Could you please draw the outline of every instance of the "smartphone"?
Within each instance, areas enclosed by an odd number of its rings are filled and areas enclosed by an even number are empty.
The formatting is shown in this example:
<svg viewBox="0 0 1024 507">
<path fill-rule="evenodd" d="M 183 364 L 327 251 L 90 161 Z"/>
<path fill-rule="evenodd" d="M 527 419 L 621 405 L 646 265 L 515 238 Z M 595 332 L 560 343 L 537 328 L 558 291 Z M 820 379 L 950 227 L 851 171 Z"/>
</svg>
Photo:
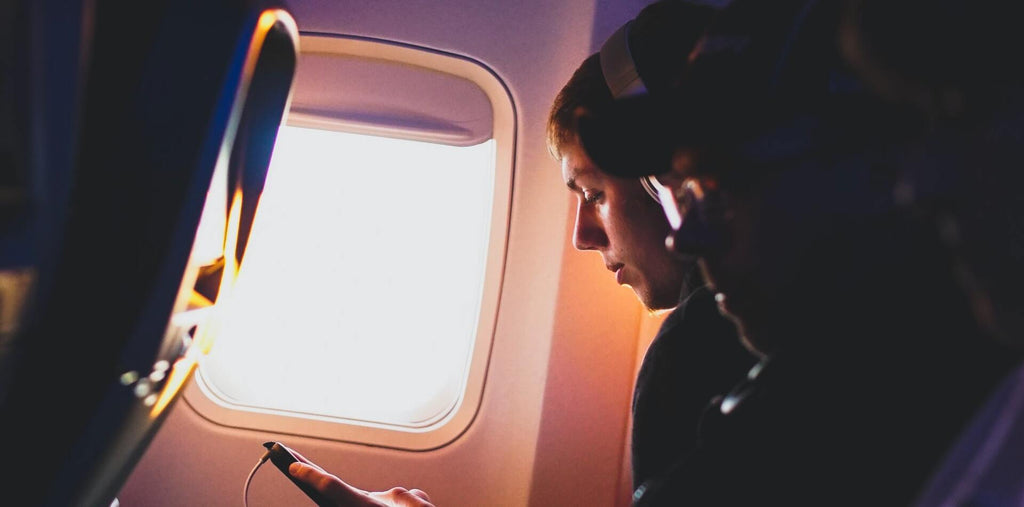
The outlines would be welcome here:
<svg viewBox="0 0 1024 507">
<path fill-rule="evenodd" d="M 275 441 L 263 442 L 263 446 L 268 449 L 270 454 L 269 459 L 285 476 L 319 506 L 324 507 L 332 506 L 333 502 L 328 501 L 317 491 L 300 481 L 291 476 L 288 470 L 290 464 L 299 460 L 291 450 L 285 445 Z"/>
</svg>

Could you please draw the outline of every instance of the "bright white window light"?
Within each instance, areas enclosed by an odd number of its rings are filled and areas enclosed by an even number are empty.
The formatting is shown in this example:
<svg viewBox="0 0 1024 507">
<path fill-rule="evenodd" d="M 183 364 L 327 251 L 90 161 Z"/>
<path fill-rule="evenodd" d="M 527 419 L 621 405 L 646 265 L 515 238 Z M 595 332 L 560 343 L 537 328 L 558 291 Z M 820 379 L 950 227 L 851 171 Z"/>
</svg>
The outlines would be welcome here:
<svg viewBox="0 0 1024 507">
<path fill-rule="evenodd" d="M 218 402 L 238 409 L 361 422 L 416 430 L 443 419 L 458 406 L 466 382 L 481 305 L 494 185 L 494 140 L 462 147 L 287 126 L 280 130 L 246 255 L 218 337 L 199 370 L 207 389 Z"/>
</svg>

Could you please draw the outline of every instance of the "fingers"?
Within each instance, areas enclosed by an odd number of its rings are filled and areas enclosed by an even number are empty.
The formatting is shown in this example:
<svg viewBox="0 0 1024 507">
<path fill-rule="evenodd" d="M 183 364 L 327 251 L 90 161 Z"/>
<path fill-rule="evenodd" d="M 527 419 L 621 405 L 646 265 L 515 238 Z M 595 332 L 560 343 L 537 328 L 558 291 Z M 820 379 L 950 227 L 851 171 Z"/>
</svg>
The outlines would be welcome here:
<svg viewBox="0 0 1024 507">
<path fill-rule="evenodd" d="M 324 469 L 304 456 L 294 449 L 290 449 L 292 454 L 301 462 L 309 465 L 314 467 L 322 472 L 327 473 Z"/>
<path fill-rule="evenodd" d="M 408 490 L 399 486 L 383 492 L 367 492 L 349 485 L 337 477 L 323 470 L 311 463 L 300 461 L 290 465 L 288 471 L 291 476 L 300 481 L 309 485 L 338 506 L 347 507 L 367 507 L 371 506 L 398 507 L 434 507 L 427 493 L 418 489 Z M 301 456 L 297 456 L 301 460 L 305 460 Z"/>
<path fill-rule="evenodd" d="M 288 471 L 291 476 L 307 484 L 319 492 L 326 498 L 332 501 L 336 505 L 346 507 L 362 507 L 378 505 L 371 500 L 367 492 L 351 486 L 335 476 L 324 471 L 313 465 L 301 462 L 295 462 L 290 465 Z"/>
<path fill-rule="evenodd" d="M 379 501 L 384 505 L 392 507 L 435 507 L 430 503 L 429 496 L 423 491 L 418 489 L 408 490 L 400 487 L 396 487 L 384 492 L 369 493 L 369 496 Z"/>
</svg>

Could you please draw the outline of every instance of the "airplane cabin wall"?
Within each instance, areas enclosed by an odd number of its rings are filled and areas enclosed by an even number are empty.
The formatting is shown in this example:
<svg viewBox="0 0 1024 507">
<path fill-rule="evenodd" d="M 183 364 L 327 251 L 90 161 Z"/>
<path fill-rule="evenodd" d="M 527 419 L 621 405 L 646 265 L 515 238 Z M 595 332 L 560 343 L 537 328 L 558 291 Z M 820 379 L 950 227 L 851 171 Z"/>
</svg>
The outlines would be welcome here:
<svg viewBox="0 0 1024 507">
<path fill-rule="evenodd" d="M 616 506 L 629 504 L 628 416 L 637 363 L 654 327 L 628 288 L 615 286 L 598 253 L 576 251 L 570 246 L 575 205 L 544 142 L 544 127 L 550 102 L 578 64 L 616 28 L 639 11 L 649 1 L 573 0 L 569 2 L 480 0 L 411 1 L 299 0 L 289 3 L 300 31 L 359 35 L 409 43 L 467 56 L 488 65 L 508 86 L 517 114 L 516 158 L 507 256 L 496 329 L 480 411 L 466 432 L 452 443 L 431 451 L 411 452 L 306 437 L 224 427 L 202 418 L 184 400 L 179 401 L 118 497 L 123 506 L 237 505 L 247 475 L 263 452 L 262 441 L 279 439 L 357 487 L 382 490 L 397 485 L 426 490 L 438 506 L 483 505 L 573 505 Z M 305 497 L 268 463 L 255 475 L 248 494 L 249 506 L 301 503 Z"/>
</svg>

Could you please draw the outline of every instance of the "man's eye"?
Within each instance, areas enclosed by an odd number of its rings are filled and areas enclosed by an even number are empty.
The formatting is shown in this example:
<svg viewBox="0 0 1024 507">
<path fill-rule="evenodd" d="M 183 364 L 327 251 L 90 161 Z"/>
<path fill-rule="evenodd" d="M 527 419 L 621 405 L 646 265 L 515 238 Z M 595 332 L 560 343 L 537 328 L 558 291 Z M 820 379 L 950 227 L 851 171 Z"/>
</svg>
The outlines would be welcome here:
<svg viewBox="0 0 1024 507">
<path fill-rule="evenodd" d="M 583 192 L 583 199 L 584 203 L 591 204 L 596 203 L 603 196 L 603 192 Z"/>
</svg>

